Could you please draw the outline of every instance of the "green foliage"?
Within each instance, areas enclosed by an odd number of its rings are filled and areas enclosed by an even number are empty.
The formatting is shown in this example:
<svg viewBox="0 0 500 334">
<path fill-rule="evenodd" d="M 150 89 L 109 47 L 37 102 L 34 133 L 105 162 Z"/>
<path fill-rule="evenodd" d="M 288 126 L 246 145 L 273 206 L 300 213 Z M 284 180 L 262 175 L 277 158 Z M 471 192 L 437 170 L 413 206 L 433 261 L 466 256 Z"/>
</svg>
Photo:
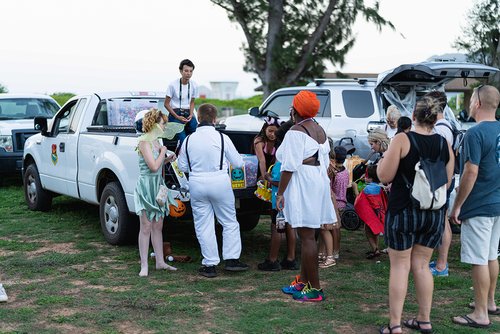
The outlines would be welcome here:
<svg viewBox="0 0 500 334">
<path fill-rule="evenodd" d="M 466 16 L 466 23 L 462 28 L 462 35 L 455 40 L 454 47 L 460 50 L 464 50 L 467 54 L 469 60 L 491 66 L 499 68 L 500 64 L 500 0 L 476 0 Z M 491 83 L 500 89 L 500 74 L 497 73 L 493 78 Z"/>
<path fill-rule="evenodd" d="M 0 93 L 8 93 L 8 91 L 7 87 L 1 84 L 0 85 Z"/>
<path fill-rule="evenodd" d="M 241 26 L 245 35 L 247 42 L 242 48 L 246 59 L 244 69 L 249 72 L 257 73 L 262 82 L 265 97 L 275 89 L 293 84 L 302 84 L 315 77 L 323 76 L 326 66 L 326 62 L 342 65 L 346 54 L 354 46 L 355 36 L 352 27 L 358 16 L 362 15 L 364 19 L 375 24 L 378 29 L 387 26 L 394 28 L 391 23 L 378 14 L 379 2 L 375 2 L 372 7 L 366 6 L 363 0 L 295 0 L 287 1 L 273 0 L 269 1 L 263 0 L 240 1 L 230 0 L 210 0 L 226 10 L 230 19 Z"/>
<path fill-rule="evenodd" d="M 234 115 L 247 113 L 248 109 L 252 107 L 260 106 L 263 101 L 262 95 L 256 95 L 246 99 L 223 100 L 200 98 L 195 100 L 197 109 L 200 105 L 204 103 L 209 103 L 215 105 L 219 111 L 219 115 L 221 115 L 222 110 L 226 108 L 230 108 L 234 110 Z"/>
<path fill-rule="evenodd" d="M 52 98 L 54 98 L 58 104 L 62 106 L 63 105 L 71 98 L 76 95 L 74 93 L 62 92 L 56 92 L 51 95 Z"/>
</svg>

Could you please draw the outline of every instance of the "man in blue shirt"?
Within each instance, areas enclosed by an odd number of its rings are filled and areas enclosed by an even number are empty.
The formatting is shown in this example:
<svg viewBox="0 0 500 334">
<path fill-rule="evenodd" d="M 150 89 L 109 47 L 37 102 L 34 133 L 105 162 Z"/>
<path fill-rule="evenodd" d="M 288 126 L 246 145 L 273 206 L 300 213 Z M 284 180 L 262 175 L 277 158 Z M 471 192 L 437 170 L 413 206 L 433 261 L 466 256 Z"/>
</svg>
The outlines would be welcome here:
<svg viewBox="0 0 500 334">
<path fill-rule="evenodd" d="M 494 298 L 499 270 L 497 249 L 500 237 L 500 122 L 496 121 L 495 114 L 500 101 L 500 93 L 494 86 L 480 86 L 475 89 L 470 102 L 470 113 L 479 124 L 468 130 L 464 139 L 464 149 L 462 155 L 462 164 L 463 168 L 458 191 L 450 217 L 455 224 L 462 224 L 461 241 L 461 262 L 472 264 L 472 277 L 474 292 L 474 302 L 468 306 L 475 310 L 469 314 L 452 318 L 454 323 L 477 328 L 485 328 L 491 325 L 489 315 L 500 315 L 500 310 L 497 306 Z"/>
</svg>

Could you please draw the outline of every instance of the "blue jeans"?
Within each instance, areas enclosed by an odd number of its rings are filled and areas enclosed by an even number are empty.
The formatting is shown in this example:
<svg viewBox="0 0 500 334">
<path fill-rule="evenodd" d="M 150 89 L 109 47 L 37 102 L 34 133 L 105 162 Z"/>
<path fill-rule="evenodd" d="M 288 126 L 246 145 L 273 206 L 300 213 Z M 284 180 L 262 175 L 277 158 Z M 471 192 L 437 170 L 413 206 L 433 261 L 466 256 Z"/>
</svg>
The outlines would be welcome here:
<svg viewBox="0 0 500 334">
<path fill-rule="evenodd" d="M 187 136 L 188 135 L 196 131 L 197 126 L 198 124 L 196 118 L 193 116 L 189 122 L 185 123 L 185 126 L 183 131 L 177 134 L 179 142 L 179 147 L 180 147 Z M 170 122 L 174 122 L 178 123 L 183 124 L 182 122 L 171 115 L 168 116 L 168 121 Z"/>
</svg>

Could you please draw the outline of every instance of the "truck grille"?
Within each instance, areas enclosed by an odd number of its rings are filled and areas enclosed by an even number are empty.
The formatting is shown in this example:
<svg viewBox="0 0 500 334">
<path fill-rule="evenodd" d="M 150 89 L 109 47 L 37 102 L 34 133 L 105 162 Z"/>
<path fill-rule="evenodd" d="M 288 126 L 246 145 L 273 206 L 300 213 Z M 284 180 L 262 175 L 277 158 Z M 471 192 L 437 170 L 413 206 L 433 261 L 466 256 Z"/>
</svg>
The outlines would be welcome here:
<svg viewBox="0 0 500 334">
<path fill-rule="evenodd" d="M 13 139 L 13 148 L 14 152 L 23 152 L 24 148 L 25 141 L 31 136 L 39 132 L 35 130 L 22 129 L 24 130 L 14 130 L 12 131 Z"/>
</svg>

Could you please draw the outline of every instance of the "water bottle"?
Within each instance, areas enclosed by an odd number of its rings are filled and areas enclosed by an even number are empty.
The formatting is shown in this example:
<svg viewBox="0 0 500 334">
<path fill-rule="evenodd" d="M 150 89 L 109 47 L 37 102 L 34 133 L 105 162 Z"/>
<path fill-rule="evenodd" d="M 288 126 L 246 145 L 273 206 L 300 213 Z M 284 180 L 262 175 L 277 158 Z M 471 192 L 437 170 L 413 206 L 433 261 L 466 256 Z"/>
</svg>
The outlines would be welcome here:
<svg viewBox="0 0 500 334">
<path fill-rule="evenodd" d="M 284 211 L 279 211 L 276 218 L 276 229 L 278 233 L 284 233 L 285 231 L 285 224 L 286 226 L 285 218 L 283 212 Z"/>
</svg>

